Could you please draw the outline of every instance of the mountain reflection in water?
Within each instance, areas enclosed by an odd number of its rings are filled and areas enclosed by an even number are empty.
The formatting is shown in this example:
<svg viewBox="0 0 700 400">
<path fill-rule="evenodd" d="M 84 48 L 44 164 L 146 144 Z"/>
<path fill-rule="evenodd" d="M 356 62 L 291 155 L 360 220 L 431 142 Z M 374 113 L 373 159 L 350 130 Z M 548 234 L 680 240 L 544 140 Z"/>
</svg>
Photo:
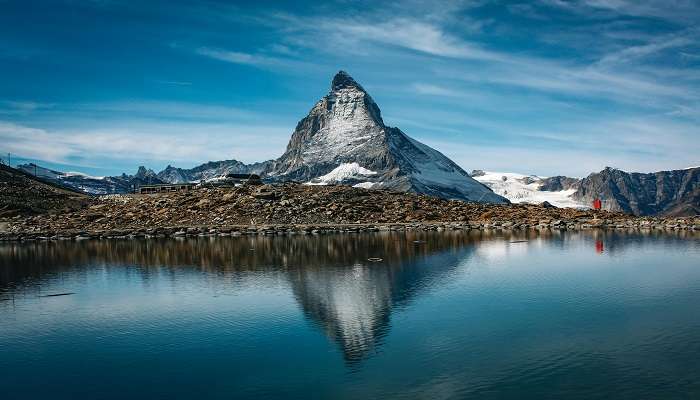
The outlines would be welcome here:
<svg viewBox="0 0 700 400">
<path fill-rule="evenodd" d="M 164 270 L 174 273 L 179 270 L 205 271 L 235 286 L 238 279 L 250 274 L 256 274 L 283 279 L 289 282 L 296 300 L 309 320 L 339 346 L 347 363 L 354 364 L 375 353 L 390 328 L 392 311 L 404 307 L 422 292 L 448 281 L 457 267 L 471 257 L 498 257 L 505 253 L 516 255 L 543 240 L 563 247 L 571 240 L 588 241 L 592 252 L 605 250 L 606 256 L 614 256 L 622 246 L 641 245 L 647 240 L 666 240 L 671 247 L 674 241 L 686 239 L 693 233 L 681 232 L 675 235 L 635 235 L 631 241 L 629 235 L 606 232 L 576 233 L 553 232 L 505 233 L 475 231 L 471 232 L 419 232 L 306 236 L 207 238 L 172 240 L 120 240 L 7 244 L 0 246 L 0 298 L 7 300 L 42 294 L 42 285 L 48 279 L 69 271 L 74 274 L 99 266 L 106 268 L 135 268 L 145 282 Z"/>
</svg>

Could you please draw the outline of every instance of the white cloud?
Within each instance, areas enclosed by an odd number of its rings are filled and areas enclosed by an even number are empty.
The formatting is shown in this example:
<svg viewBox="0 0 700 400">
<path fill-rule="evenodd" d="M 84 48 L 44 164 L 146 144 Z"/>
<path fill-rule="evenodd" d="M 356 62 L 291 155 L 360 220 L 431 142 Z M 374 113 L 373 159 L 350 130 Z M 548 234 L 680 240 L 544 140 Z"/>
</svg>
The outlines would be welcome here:
<svg viewBox="0 0 700 400">
<path fill-rule="evenodd" d="M 272 60 L 265 57 L 250 54 L 241 52 L 223 50 L 219 49 L 214 49 L 203 47 L 196 50 L 198 54 L 219 60 L 233 63 L 254 65 L 269 64 Z"/>
<path fill-rule="evenodd" d="M 514 50 L 497 48 L 508 38 L 507 23 L 498 20 L 490 31 L 483 28 L 491 23 L 464 15 L 470 4 L 451 2 L 447 5 L 417 1 L 410 4 L 382 5 L 342 16 L 335 12 L 312 16 L 262 15 L 253 23 L 269 28 L 274 40 L 255 49 L 210 47 L 188 44 L 170 47 L 228 63 L 255 67 L 282 73 L 295 72 L 304 80 L 342 68 L 365 73 L 369 79 L 362 82 L 374 95 L 387 115 L 393 115 L 405 132 L 434 142 L 468 167 L 511 170 L 527 173 L 585 173 L 614 162 L 625 169 L 649 170 L 676 167 L 681 163 L 698 164 L 692 157 L 700 151 L 693 141 L 698 129 L 672 119 L 698 118 L 700 74 L 692 69 L 697 53 L 697 31 L 680 26 L 698 15 L 696 2 L 609 0 L 542 0 L 529 11 L 551 11 L 551 6 L 576 12 L 582 23 L 571 23 L 580 41 L 561 37 L 557 27 L 557 39 L 544 43 L 536 32 L 525 47 Z M 237 157 L 251 162 L 279 156 L 296 121 L 276 119 L 281 109 L 267 106 L 260 115 L 231 107 L 176 103 L 135 101 L 128 102 L 53 106 L 44 122 L 65 112 L 96 120 L 108 115 L 103 128 L 93 125 L 43 125 L 15 115 L 35 112 L 31 104 L 0 107 L 0 116 L 20 124 L 0 131 L 0 137 L 18 150 L 41 153 L 57 161 L 79 156 L 111 158 L 201 160 Z M 679 26 L 662 35 L 640 29 L 639 19 L 616 16 L 641 16 L 671 20 Z M 663 65 L 646 63 L 655 56 L 677 50 L 682 66 L 666 59 Z M 227 21 L 251 23 L 252 18 L 239 11 Z M 38 147 L 22 136 L 40 139 L 53 148 Z M 520 144 L 496 143 L 501 137 Z M 227 17 L 216 11 L 217 22 Z M 267 145 L 267 134 L 272 137 L 273 147 Z M 474 147 L 460 144 L 471 141 L 478 143 Z M 176 81 L 159 81 L 164 84 L 181 84 Z M 523 143 L 522 138 L 531 138 L 533 143 Z M 560 54 L 550 51 L 565 48 Z"/>
<path fill-rule="evenodd" d="M 3 151 L 11 152 L 22 157 L 66 164 L 75 164 L 78 159 L 83 165 L 107 165 L 126 162 L 130 160 L 135 163 L 164 162 L 186 165 L 193 165 L 199 162 L 234 158 L 246 162 L 260 161 L 279 156 L 283 150 L 290 134 L 287 126 L 197 124 L 172 122 L 168 123 L 131 123 L 122 128 L 92 128 L 48 130 L 31 127 L 10 122 L 0 121 L 0 141 L 4 143 Z"/>
<path fill-rule="evenodd" d="M 413 86 L 416 92 L 416 93 L 424 95 L 444 96 L 449 97 L 460 97 L 464 95 L 458 91 L 441 86 L 432 84 L 424 83 L 415 83 Z"/>
<path fill-rule="evenodd" d="M 528 58 L 513 58 L 509 62 L 489 65 L 466 72 L 464 68 L 458 66 L 438 67 L 435 73 L 442 77 L 481 85 L 491 83 L 525 88 L 537 91 L 544 91 L 556 94 L 571 94 L 599 98 L 605 101 L 621 102 L 643 106 L 654 104 L 672 104 L 700 98 L 700 94 L 692 87 L 681 81 L 671 82 L 660 82 L 655 76 L 650 76 L 655 70 L 636 73 L 592 66 L 564 65 L 551 61 Z"/>
<path fill-rule="evenodd" d="M 380 23 L 365 23 L 350 21 L 331 21 L 318 27 L 327 31 L 334 30 L 342 37 L 372 42 L 376 42 L 408 49 L 433 55 L 448 57 L 487 60 L 499 58 L 495 54 L 484 50 L 473 44 L 464 41 L 443 31 L 439 26 L 414 19 L 404 18 L 396 18 Z"/>
<path fill-rule="evenodd" d="M 558 0 L 539 0 L 543 4 L 559 7 L 565 9 L 587 16 L 595 16 L 594 12 L 596 11 L 609 13 L 601 15 L 608 18 L 611 13 L 613 15 L 643 17 L 670 21 L 676 23 L 687 23 L 700 20 L 700 4 L 695 0 L 576 0 L 570 1 Z"/>
<path fill-rule="evenodd" d="M 288 47 L 286 53 L 281 46 L 274 46 L 255 53 L 249 53 L 225 49 L 204 47 L 200 47 L 194 50 L 196 54 L 225 62 L 234 64 L 247 65 L 255 67 L 283 72 L 300 71 L 308 73 L 319 69 L 319 63 L 309 62 L 296 58 L 298 55 Z"/>
<path fill-rule="evenodd" d="M 646 106 L 651 103 L 687 101 L 699 98 L 698 92 L 684 82 L 677 80 L 660 81 L 655 74 L 657 68 L 640 67 L 636 61 L 661 51 L 685 46 L 696 41 L 697 32 L 692 29 L 658 38 L 648 43 L 628 47 L 612 52 L 605 52 L 599 61 L 570 59 L 565 61 L 485 48 L 467 36 L 457 36 L 440 23 L 454 19 L 445 15 L 442 20 L 422 17 L 406 12 L 387 19 L 383 14 L 352 15 L 342 18 L 304 18 L 286 15 L 274 15 L 270 18 L 285 25 L 284 40 L 298 46 L 329 54 L 337 59 L 345 61 L 349 55 L 354 56 L 353 63 L 368 61 L 375 69 L 385 59 L 391 58 L 393 63 L 410 65 L 413 70 L 419 69 L 424 65 L 432 65 L 436 77 L 457 79 L 480 85 L 491 83 L 559 94 L 570 94 L 604 98 L 604 100 Z M 415 87 L 417 93 L 448 96 L 459 90 L 427 81 Z M 665 67 L 664 73 L 675 72 L 678 76 L 690 78 L 687 71 Z M 591 6 L 556 1 L 555 5 L 573 7 Z M 390 70 L 392 77 L 404 71 Z M 589 46 L 583 52 L 595 54 Z M 657 101 L 658 97 L 664 97 L 663 101 Z M 590 36 L 594 32 L 585 32 Z"/>
</svg>

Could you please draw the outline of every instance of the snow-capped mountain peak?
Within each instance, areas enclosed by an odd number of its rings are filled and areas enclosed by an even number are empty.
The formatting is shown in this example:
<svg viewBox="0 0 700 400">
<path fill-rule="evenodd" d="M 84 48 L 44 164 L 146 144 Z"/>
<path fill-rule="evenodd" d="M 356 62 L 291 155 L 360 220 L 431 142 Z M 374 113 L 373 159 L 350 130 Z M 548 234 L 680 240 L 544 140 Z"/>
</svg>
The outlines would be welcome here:
<svg viewBox="0 0 700 400">
<path fill-rule="evenodd" d="M 438 151 L 410 137 L 399 129 L 385 125 L 379 107 L 363 87 L 346 72 L 340 71 L 333 77 L 329 92 L 312 107 L 308 115 L 299 121 L 284 153 L 278 159 L 252 164 L 245 164 L 235 160 L 209 162 L 190 169 L 177 168 L 169 166 L 158 174 L 141 166 L 135 175 L 106 178 L 93 186 L 101 193 L 126 192 L 141 184 L 165 182 L 174 183 L 207 181 L 214 180 L 231 173 L 255 173 L 267 180 L 275 182 L 297 181 L 326 184 L 331 183 L 346 184 L 364 188 L 383 189 L 421 193 L 445 198 L 482 202 L 505 203 L 509 201 L 471 177 L 462 168 Z"/>
<path fill-rule="evenodd" d="M 323 177 L 343 165 L 354 165 L 376 173 L 372 178 L 362 183 L 361 187 L 384 188 L 425 193 L 442 197 L 485 202 L 508 202 L 473 179 L 457 165 L 439 152 L 409 137 L 399 129 L 386 126 L 381 117 L 381 111 L 369 94 L 347 72 L 341 71 L 334 76 L 329 93 L 316 103 L 307 116 L 298 123 L 285 152 L 275 163 L 268 175 L 278 180 L 324 181 Z"/>
</svg>

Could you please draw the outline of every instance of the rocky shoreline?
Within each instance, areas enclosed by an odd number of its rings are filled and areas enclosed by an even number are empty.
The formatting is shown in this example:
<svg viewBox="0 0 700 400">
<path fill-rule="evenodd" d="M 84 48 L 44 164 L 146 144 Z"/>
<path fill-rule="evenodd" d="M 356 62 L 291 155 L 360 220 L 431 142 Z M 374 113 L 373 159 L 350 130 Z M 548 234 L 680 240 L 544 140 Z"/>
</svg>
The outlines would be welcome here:
<svg viewBox="0 0 700 400">
<path fill-rule="evenodd" d="M 675 218 L 637 217 L 626 214 L 527 204 L 487 204 L 452 201 L 421 195 L 379 190 L 368 190 L 343 186 L 310 186 L 294 184 L 273 186 L 206 189 L 151 195 L 120 195 L 91 198 L 83 208 L 36 215 L 19 215 L 0 221 L 0 241 L 67 240 L 126 238 L 148 238 L 339 233 L 349 232 L 472 230 L 566 230 L 607 229 L 641 231 L 679 231 L 700 232 L 700 221 L 697 217 Z"/>
<path fill-rule="evenodd" d="M 33 241 L 107 239 L 141 239 L 158 238 L 225 237 L 249 235 L 290 235 L 294 234 L 309 235 L 336 233 L 364 233 L 394 231 L 467 231 L 471 230 L 494 231 L 522 231 L 533 230 L 537 231 L 570 230 L 614 230 L 645 233 L 682 231 L 700 234 L 700 226 L 674 223 L 664 224 L 616 223 L 611 221 L 600 220 L 582 224 L 561 221 L 545 222 L 533 226 L 524 224 L 513 223 L 509 221 L 477 224 L 458 223 L 363 224 L 344 225 L 340 224 L 318 225 L 284 225 L 197 227 L 168 227 L 148 229 L 100 231 L 77 231 L 22 233 L 18 234 L 0 233 L 0 241 Z"/>
</svg>

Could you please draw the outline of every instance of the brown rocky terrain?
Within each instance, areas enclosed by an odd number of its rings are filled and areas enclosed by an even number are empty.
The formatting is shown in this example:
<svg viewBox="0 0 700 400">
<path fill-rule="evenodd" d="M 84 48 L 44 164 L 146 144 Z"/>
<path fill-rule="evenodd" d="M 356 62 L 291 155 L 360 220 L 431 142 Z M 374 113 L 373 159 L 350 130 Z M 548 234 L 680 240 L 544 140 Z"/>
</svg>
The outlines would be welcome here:
<svg viewBox="0 0 700 400">
<path fill-rule="evenodd" d="M 700 230 L 700 218 L 671 218 L 636 217 L 621 213 L 552 207 L 547 205 L 470 203 L 415 194 L 378 190 L 370 190 L 341 186 L 311 186 L 287 183 L 283 185 L 247 186 L 231 188 L 197 189 L 192 191 L 145 195 L 114 195 L 82 199 L 79 208 L 64 207 L 60 213 L 54 210 L 37 215 L 21 215 L 4 219 L 5 225 L 0 238 L 6 240 L 71 237 L 85 238 L 92 237 L 224 235 L 235 234 L 295 232 L 316 233 L 330 230 L 367 231 L 390 229 L 575 229 L 594 228 L 671 229 Z"/>
</svg>

